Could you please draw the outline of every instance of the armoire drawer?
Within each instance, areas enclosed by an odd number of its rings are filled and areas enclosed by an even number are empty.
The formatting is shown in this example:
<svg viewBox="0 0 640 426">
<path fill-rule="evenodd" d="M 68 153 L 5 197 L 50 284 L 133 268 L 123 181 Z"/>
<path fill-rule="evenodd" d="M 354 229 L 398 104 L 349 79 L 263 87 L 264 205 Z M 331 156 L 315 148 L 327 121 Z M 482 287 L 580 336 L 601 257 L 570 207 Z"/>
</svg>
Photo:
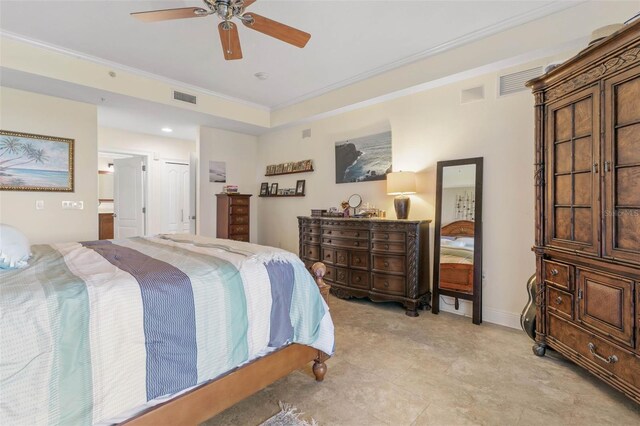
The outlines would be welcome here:
<svg viewBox="0 0 640 426">
<path fill-rule="evenodd" d="M 573 295 L 569 293 L 551 287 L 547 287 L 547 306 L 549 310 L 553 311 L 560 316 L 570 320 L 574 319 L 574 302 Z"/>
<path fill-rule="evenodd" d="M 249 214 L 249 206 L 247 205 L 231 205 L 229 211 L 230 214 L 235 215 L 245 215 Z"/>
<path fill-rule="evenodd" d="M 232 224 L 248 224 L 249 222 L 249 216 L 247 215 L 230 215 L 229 218 L 229 223 Z"/>
<path fill-rule="evenodd" d="M 244 206 L 248 206 L 249 204 L 249 198 L 247 197 L 237 197 L 233 196 L 235 197 L 229 197 L 230 199 L 230 203 L 231 205 Z"/>
<path fill-rule="evenodd" d="M 571 266 L 556 262 L 544 260 L 544 273 L 545 281 L 570 292 L 573 288 Z"/>
<path fill-rule="evenodd" d="M 628 350 L 609 342 L 551 314 L 549 314 L 549 336 L 581 355 L 584 359 L 614 375 L 640 391 L 640 359 Z"/>
<path fill-rule="evenodd" d="M 229 233 L 233 235 L 236 234 L 248 234 L 249 232 L 249 226 L 247 225 L 230 225 L 229 229 Z"/>
</svg>

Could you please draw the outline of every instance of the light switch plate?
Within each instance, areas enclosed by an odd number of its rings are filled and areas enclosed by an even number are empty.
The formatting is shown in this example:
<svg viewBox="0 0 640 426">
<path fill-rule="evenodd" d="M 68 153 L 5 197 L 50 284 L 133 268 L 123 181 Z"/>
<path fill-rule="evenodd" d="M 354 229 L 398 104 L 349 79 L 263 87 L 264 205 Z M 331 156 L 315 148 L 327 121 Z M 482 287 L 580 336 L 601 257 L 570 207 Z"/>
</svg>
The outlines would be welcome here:
<svg viewBox="0 0 640 426">
<path fill-rule="evenodd" d="M 83 203 L 83 201 L 62 201 L 62 209 L 66 209 L 64 210 L 70 209 L 81 210 L 84 208 Z"/>
</svg>

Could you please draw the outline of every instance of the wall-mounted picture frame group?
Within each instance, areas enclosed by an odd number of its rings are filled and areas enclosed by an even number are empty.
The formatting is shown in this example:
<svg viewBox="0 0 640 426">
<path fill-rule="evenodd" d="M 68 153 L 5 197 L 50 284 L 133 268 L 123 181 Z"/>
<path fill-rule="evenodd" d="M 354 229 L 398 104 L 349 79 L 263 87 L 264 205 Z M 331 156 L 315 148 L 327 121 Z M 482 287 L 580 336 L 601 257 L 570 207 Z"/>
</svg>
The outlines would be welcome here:
<svg viewBox="0 0 640 426">
<path fill-rule="evenodd" d="M 74 139 L 10 131 L 0 130 L 0 190 L 27 191 L 74 192 Z"/>
<path fill-rule="evenodd" d="M 285 174 L 294 173 L 309 172 L 314 170 L 312 160 L 308 159 L 310 160 L 305 160 L 296 162 L 292 162 L 270 165 L 267 166 L 265 175 L 268 176 Z"/>
</svg>

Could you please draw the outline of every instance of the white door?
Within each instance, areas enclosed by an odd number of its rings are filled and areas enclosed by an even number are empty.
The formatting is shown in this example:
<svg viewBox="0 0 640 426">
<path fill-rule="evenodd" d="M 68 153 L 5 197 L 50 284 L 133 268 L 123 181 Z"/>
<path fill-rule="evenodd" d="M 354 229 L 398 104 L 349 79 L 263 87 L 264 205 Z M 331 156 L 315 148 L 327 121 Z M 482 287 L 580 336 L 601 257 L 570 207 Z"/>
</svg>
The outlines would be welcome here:
<svg viewBox="0 0 640 426">
<path fill-rule="evenodd" d="M 189 165 L 180 163 L 170 162 L 165 162 L 164 166 L 163 175 L 163 232 L 168 233 L 190 233 L 190 228 L 190 170 Z"/>
<path fill-rule="evenodd" d="M 198 164 L 198 156 L 194 153 L 190 153 L 190 161 L 189 165 L 190 169 L 189 194 L 189 218 L 190 222 L 189 231 L 192 234 L 196 234 L 197 231 L 196 226 L 196 212 L 197 207 L 196 202 L 197 198 L 197 186 Z"/>
<path fill-rule="evenodd" d="M 145 231 L 143 175 L 143 168 L 144 164 L 142 156 L 120 159 L 114 159 L 114 238 L 125 238 L 144 235 Z"/>
</svg>

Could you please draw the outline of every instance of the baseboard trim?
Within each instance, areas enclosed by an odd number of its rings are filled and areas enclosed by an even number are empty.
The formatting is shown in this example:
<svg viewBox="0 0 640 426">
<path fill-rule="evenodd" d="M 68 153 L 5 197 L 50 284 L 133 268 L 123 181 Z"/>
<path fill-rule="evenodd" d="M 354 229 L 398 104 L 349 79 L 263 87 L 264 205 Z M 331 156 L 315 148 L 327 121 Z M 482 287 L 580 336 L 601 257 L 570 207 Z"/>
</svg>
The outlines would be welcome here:
<svg viewBox="0 0 640 426">
<path fill-rule="evenodd" d="M 520 322 L 520 314 L 509 312 L 494 308 L 484 307 L 482 312 L 483 322 L 487 322 L 504 326 L 516 329 L 521 329 Z M 464 300 L 460 300 L 460 309 L 456 311 L 454 307 L 447 304 L 449 303 L 453 303 L 453 299 L 448 298 L 446 303 L 440 303 L 440 310 L 446 312 L 464 316 L 470 318 L 472 315 L 472 306 L 471 302 Z"/>
</svg>

